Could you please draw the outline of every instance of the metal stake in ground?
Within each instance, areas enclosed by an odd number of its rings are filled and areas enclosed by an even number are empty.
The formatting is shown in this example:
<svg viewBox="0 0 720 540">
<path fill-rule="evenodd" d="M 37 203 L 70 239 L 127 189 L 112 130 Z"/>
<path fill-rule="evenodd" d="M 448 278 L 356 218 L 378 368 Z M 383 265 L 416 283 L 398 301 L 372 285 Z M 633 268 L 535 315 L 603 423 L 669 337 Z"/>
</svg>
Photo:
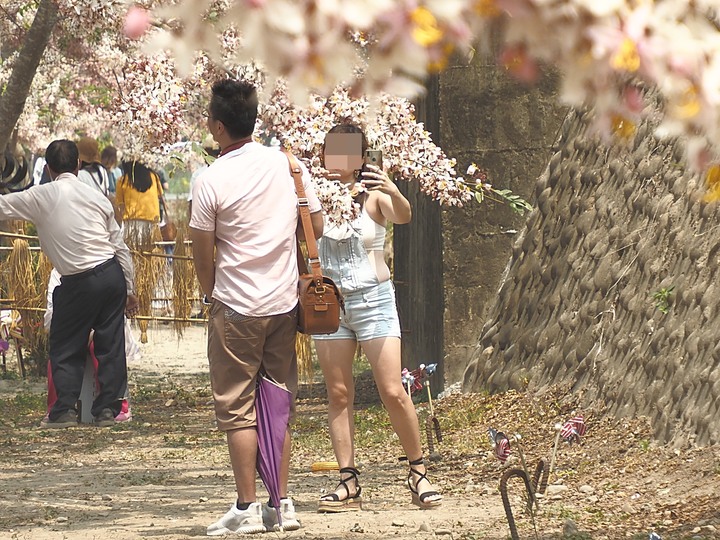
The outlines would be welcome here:
<svg viewBox="0 0 720 540">
<path fill-rule="evenodd" d="M 427 390 L 428 399 L 430 414 L 426 419 L 426 433 L 428 444 L 429 459 L 432 461 L 439 461 L 443 459 L 440 453 L 435 451 L 433 440 L 433 433 L 438 443 L 442 442 L 442 435 L 439 422 L 434 413 L 434 409 L 429 381 L 425 380 L 424 384 Z"/>
<path fill-rule="evenodd" d="M 512 540 L 519 540 L 519 537 L 512 512 L 508 492 L 507 484 L 510 479 L 514 477 L 522 478 L 529 496 L 528 509 L 530 513 L 534 531 L 535 539 L 539 539 L 535 518 L 534 507 L 537 503 L 536 492 L 536 487 L 530 477 L 522 448 L 520 444 L 521 436 L 517 433 L 513 438 L 513 446 L 517 448 L 523 469 L 519 469 L 515 468 L 506 470 L 502 476 L 500 482 L 500 491 L 511 534 Z M 544 468 L 544 459 L 538 465 L 538 469 Z"/>
<path fill-rule="evenodd" d="M 442 442 L 442 435 L 439 422 L 435 416 L 431 392 L 429 382 L 427 378 L 435 372 L 438 364 L 421 364 L 415 369 L 411 371 L 404 367 L 401 374 L 401 379 L 407 390 L 410 396 L 419 391 L 425 386 L 427 391 L 430 413 L 426 420 L 426 433 L 428 444 L 429 459 L 432 461 L 440 461 L 443 457 L 435 450 L 433 438 L 433 433 L 438 443 Z"/>
<path fill-rule="evenodd" d="M 562 425 L 558 423 L 554 426 L 557 432 L 554 443 L 553 452 L 551 458 L 548 476 L 549 476 L 553 473 L 556 457 L 557 451 L 561 434 Z"/>
</svg>

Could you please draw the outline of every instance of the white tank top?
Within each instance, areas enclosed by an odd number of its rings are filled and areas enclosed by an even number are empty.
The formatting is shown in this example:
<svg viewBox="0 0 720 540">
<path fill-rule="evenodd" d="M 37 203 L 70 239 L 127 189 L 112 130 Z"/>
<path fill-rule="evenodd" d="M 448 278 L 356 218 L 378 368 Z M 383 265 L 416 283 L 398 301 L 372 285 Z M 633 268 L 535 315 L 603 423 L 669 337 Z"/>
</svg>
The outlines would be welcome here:
<svg viewBox="0 0 720 540">
<path fill-rule="evenodd" d="M 383 251 L 385 242 L 386 232 L 385 227 L 374 221 L 367 211 L 364 205 L 359 217 L 349 224 L 348 222 L 338 225 L 326 221 L 323 236 L 336 240 L 341 240 L 349 238 L 354 233 L 362 237 L 363 246 L 368 253 L 372 251 Z"/>
<path fill-rule="evenodd" d="M 383 251 L 386 237 L 386 229 L 374 220 L 372 218 L 368 213 L 364 205 L 359 219 L 362 233 L 363 245 L 367 252 L 376 251 Z"/>
</svg>

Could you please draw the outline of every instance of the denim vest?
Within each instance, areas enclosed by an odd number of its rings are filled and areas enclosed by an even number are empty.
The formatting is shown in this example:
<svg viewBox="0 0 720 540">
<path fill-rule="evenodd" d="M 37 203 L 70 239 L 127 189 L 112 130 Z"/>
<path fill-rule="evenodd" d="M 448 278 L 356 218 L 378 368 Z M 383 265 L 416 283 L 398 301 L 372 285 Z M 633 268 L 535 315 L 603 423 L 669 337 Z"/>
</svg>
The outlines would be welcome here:
<svg viewBox="0 0 720 540">
<path fill-rule="evenodd" d="M 343 294 L 349 294 L 376 286 L 379 282 L 374 269 L 371 264 L 366 250 L 363 244 L 362 233 L 355 221 L 349 229 L 350 233 L 346 238 L 337 239 L 324 235 L 318 242 L 318 248 L 323 274 L 331 278 L 340 289 Z"/>
</svg>

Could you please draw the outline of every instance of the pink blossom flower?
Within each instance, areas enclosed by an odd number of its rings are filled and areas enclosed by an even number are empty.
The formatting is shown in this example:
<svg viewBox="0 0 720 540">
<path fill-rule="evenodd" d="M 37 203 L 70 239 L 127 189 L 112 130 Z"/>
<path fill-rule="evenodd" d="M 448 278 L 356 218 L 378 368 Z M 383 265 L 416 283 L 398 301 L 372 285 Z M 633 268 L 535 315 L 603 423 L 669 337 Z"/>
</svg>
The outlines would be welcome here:
<svg viewBox="0 0 720 540">
<path fill-rule="evenodd" d="M 138 6 L 133 6 L 128 11 L 124 23 L 123 30 L 126 36 L 132 39 L 138 39 L 143 36 L 150 26 L 150 16 L 147 10 Z"/>
<path fill-rule="evenodd" d="M 524 45 L 516 45 L 504 48 L 501 53 L 499 58 L 500 62 L 508 71 L 513 77 L 522 82 L 529 83 L 533 83 L 537 81 L 539 74 L 539 70 L 536 62 L 528 53 Z"/>
</svg>

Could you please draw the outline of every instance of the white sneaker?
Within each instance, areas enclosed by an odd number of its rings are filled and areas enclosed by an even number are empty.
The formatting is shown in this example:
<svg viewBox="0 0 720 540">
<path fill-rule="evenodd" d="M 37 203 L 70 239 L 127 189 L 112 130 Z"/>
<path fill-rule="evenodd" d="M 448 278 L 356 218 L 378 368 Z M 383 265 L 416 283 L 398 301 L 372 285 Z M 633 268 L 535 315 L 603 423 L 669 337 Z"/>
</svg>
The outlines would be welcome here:
<svg viewBox="0 0 720 540">
<path fill-rule="evenodd" d="M 282 531 L 293 531 L 299 529 L 301 526 L 296 514 L 293 502 L 291 498 L 286 498 L 280 500 L 280 506 L 282 522 Z M 277 516 L 277 510 L 266 503 L 262 508 L 262 520 L 267 531 L 279 532 L 281 529 Z"/>
<path fill-rule="evenodd" d="M 247 510 L 239 510 L 234 502 L 229 511 L 218 521 L 207 528 L 207 536 L 217 536 L 234 533 L 252 534 L 265 532 L 265 527 L 263 523 L 262 505 L 258 502 L 250 504 Z"/>
</svg>

